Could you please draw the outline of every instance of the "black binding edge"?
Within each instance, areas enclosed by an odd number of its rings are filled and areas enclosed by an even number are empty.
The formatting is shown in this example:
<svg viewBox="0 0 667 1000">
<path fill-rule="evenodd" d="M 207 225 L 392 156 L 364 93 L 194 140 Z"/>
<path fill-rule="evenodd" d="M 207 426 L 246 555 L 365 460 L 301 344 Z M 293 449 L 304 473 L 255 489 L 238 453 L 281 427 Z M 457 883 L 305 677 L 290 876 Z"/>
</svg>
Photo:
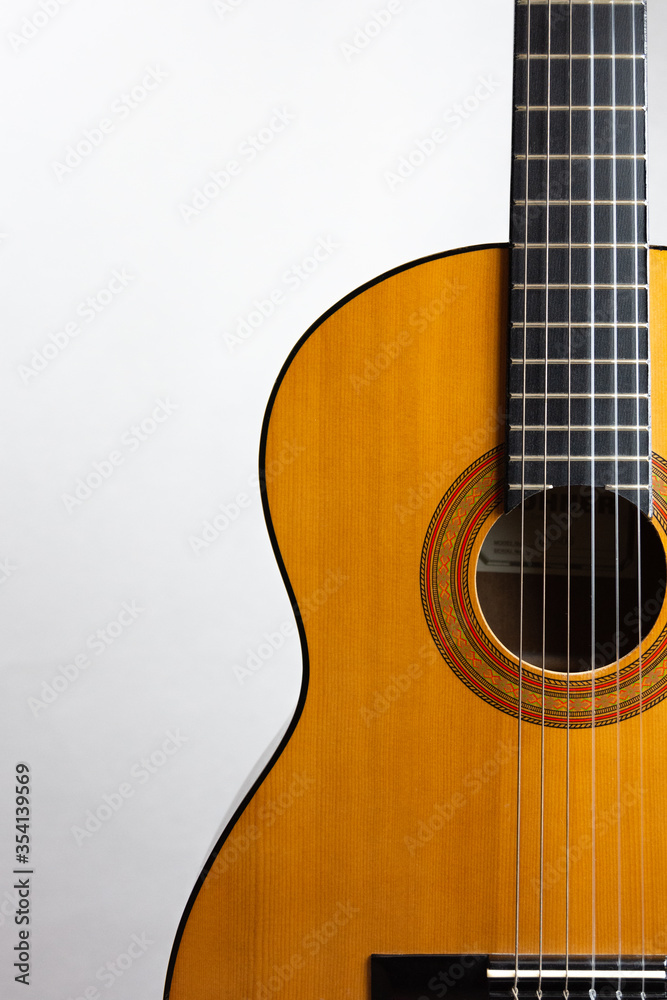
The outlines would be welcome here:
<svg viewBox="0 0 667 1000">
<path fill-rule="evenodd" d="M 490 243 L 460 248 L 425 256 L 393 268 L 366 282 L 339 300 L 316 320 L 297 341 L 284 362 L 271 391 L 264 415 L 260 437 L 259 456 L 259 481 L 262 506 L 267 529 L 273 551 L 295 618 L 302 649 L 302 683 L 294 713 L 282 738 L 272 756 L 236 809 L 208 857 L 187 901 L 176 932 L 166 973 L 163 1000 L 169 1000 L 176 959 L 186 924 L 200 890 L 219 853 L 245 809 L 280 757 L 295 730 L 303 711 L 309 682 L 309 655 L 306 636 L 297 601 L 284 564 L 272 522 L 265 481 L 265 463 L 269 421 L 278 392 L 287 372 L 299 351 L 320 326 L 336 312 L 359 295 L 383 281 L 416 266 L 449 257 L 480 250 L 509 249 L 509 243 Z"/>
</svg>

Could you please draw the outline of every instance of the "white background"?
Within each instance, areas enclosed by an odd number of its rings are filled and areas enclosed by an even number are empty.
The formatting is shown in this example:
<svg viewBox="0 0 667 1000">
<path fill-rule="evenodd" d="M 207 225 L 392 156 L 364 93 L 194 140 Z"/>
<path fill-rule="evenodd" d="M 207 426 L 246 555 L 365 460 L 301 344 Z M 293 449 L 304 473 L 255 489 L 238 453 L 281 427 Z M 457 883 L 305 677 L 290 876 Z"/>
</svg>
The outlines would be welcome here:
<svg viewBox="0 0 667 1000">
<path fill-rule="evenodd" d="M 40 1000 L 75 1000 L 94 988 L 112 1000 L 160 1000 L 174 932 L 195 879 L 262 754 L 286 726 L 298 693 L 301 661 L 296 633 L 246 677 L 246 659 L 292 618 L 266 533 L 255 476 L 261 423 L 268 395 L 285 357 L 305 329 L 336 300 L 388 268 L 446 249 L 508 240 L 513 0 L 394 0 L 391 21 L 365 45 L 358 32 L 385 3 L 362 0 L 202 0 L 4 1 L 0 15 L 3 158 L 0 242 L 4 344 L 0 380 L 3 436 L 0 532 L 3 708 L 0 798 L 0 994 L 9 1000 L 29 994 L 13 981 L 13 772 L 16 761 L 29 761 L 33 774 L 32 994 Z M 651 241 L 667 244 L 667 196 L 661 188 L 667 162 L 667 3 L 650 0 Z M 436 127 L 447 139 L 401 184 L 391 184 L 387 176 Z M 121 976 L 97 973 L 125 953 L 135 935 L 149 945 Z M 276 110 L 290 120 L 250 161 L 244 141 L 277 123 Z M 494 92 L 465 119 L 447 112 L 472 95 L 484 78 Z M 303 280 L 292 277 L 321 239 L 333 249 Z M 279 290 L 280 304 L 254 327 L 238 325 Z M 240 166 L 225 189 L 205 184 L 232 159 Z M 85 826 L 107 795 L 114 804 L 92 834 Z M 193 543 L 223 506 L 227 511 L 206 544 Z M 81 487 L 98 463 L 107 475 Z"/>
</svg>

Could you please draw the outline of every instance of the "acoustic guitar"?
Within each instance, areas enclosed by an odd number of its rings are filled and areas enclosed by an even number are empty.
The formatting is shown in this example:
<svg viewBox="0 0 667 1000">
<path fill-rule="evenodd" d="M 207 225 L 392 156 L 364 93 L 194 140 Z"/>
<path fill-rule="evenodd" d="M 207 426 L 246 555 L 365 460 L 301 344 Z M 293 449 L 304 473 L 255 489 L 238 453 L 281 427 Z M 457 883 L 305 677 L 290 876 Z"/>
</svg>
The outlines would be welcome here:
<svg viewBox="0 0 667 1000">
<path fill-rule="evenodd" d="M 387 1000 L 664 997 L 667 925 L 667 613 L 664 607 L 667 539 L 667 253 L 647 246 L 645 4 L 640 0 L 517 0 L 510 244 L 445 252 L 395 269 L 348 295 L 306 332 L 285 363 L 269 401 L 261 443 L 263 501 L 269 533 L 295 612 L 303 650 L 303 681 L 298 707 L 283 741 L 220 839 L 188 903 L 171 961 L 165 995 L 172 1000 Z M 277 475 L 269 474 L 286 442 L 293 442 L 298 456 Z"/>
</svg>

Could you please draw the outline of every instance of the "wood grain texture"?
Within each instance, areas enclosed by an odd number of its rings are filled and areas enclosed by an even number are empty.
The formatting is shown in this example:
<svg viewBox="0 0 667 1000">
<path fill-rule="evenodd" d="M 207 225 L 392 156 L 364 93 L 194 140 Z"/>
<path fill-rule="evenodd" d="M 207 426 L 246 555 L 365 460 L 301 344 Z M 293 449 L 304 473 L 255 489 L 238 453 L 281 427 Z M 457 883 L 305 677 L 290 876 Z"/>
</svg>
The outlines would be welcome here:
<svg viewBox="0 0 667 1000">
<path fill-rule="evenodd" d="M 435 648 L 426 624 L 420 597 L 420 557 L 430 518 L 446 488 L 472 461 L 504 440 L 507 249 L 484 249 L 426 261 L 371 286 L 335 311 L 302 345 L 285 374 L 270 416 L 266 453 L 267 469 L 288 442 L 299 455 L 267 483 L 270 514 L 284 563 L 304 618 L 310 661 L 309 685 L 302 716 L 283 752 L 228 836 L 188 918 L 175 965 L 170 1000 L 365 1000 L 370 953 L 513 952 L 517 721 L 483 702 L 459 681 Z M 638 760 L 640 721 L 634 718 L 621 724 L 622 951 L 640 952 L 640 800 L 645 803 L 646 951 L 661 952 L 667 947 L 667 867 L 664 856 L 667 822 L 667 703 L 660 704 L 643 715 L 645 774 L 642 790 Z M 617 788 L 617 726 L 596 729 L 597 823 L 597 953 L 618 951 Z M 544 952 L 563 953 L 565 946 L 565 733 L 546 731 Z M 572 732 L 571 952 L 591 953 L 591 732 Z M 521 948 L 527 954 L 538 950 L 540 728 L 523 726 Z M 667 454 L 664 396 L 667 254 L 651 251 L 654 449 Z"/>
</svg>

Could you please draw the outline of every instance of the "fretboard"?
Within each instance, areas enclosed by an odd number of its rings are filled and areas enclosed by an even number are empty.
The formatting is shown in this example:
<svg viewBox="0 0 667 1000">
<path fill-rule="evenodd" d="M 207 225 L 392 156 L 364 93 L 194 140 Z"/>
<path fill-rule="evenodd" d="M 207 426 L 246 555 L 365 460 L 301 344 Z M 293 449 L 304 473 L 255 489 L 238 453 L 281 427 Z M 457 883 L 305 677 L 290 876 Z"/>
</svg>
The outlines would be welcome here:
<svg viewBox="0 0 667 1000">
<path fill-rule="evenodd" d="M 508 394 L 508 510 L 517 505 L 523 496 L 548 487 L 588 484 L 614 488 L 649 512 L 651 505 L 646 177 L 645 0 L 572 0 L 566 3 L 547 0 L 517 0 L 515 68 L 511 234 L 511 278 Z"/>
</svg>

